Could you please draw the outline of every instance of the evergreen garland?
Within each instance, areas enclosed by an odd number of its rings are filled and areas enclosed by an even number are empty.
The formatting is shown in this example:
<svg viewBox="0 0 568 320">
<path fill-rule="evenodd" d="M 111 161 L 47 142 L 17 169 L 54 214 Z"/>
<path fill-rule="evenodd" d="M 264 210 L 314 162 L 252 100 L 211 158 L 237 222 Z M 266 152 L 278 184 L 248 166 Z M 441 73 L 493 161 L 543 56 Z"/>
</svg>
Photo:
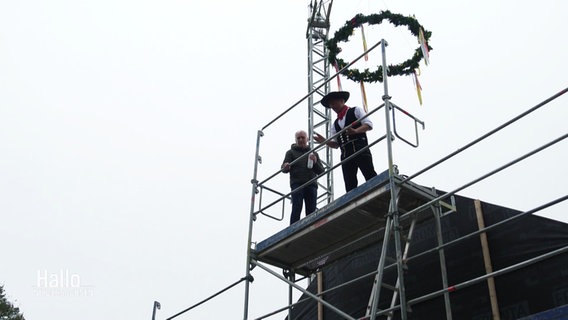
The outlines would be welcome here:
<svg viewBox="0 0 568 320">
<path fill-rule="evenodd" d="M 423 28 L 416 19 L 398 14 L 394 14 L 389 11 L 382 11 L 381 13 L 368 15 L 358 14 L 352 19 L 347 21 L 345 25 L 335 32 L 334 37 L 326 41 L 326 46 L 328 50 L 328 61 L 333 65 L 337 62 L 338 69 L 342 69 L 348 64 L 337 56 L 341 50 L 338 46 L 338 42 L 346 42 L 353 33 L 354 29 L 365 23 L 370 25 L 379 24 L 386 20 L 396 26 L 406 25 L 411 33 L 418 38 L 421 27 L 429 50 L 433 50 L 427 43 L 432 33 Z M 387 72 L 387 76 L 406 75 L 411 75 L 418 66 L 423 57 L 422 51 L 419 45 L 411 58 L 397 65 L 388 65 Z M 361 72 L 357 69 L 348 69 L 342 72 L 347 78 L 357 82 L 383 82 L 383 76 L 382 66 L 379 65 L 376 71 L 371 72 L 368 68 Z"/>
</svg>

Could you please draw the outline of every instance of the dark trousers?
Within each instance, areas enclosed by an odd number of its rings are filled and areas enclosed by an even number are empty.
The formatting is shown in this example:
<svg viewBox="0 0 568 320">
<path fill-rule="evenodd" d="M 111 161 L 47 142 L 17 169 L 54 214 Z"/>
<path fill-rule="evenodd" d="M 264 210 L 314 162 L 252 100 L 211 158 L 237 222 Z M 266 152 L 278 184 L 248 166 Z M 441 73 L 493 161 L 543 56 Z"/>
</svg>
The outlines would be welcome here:
<svg viewBox="0 0 568 320">
<path fill-rule="evenodd" d="M 291 185 L 291 189 L 296 191 L 291 194 L 292 200 L 292 211 L 290 220 L 290 224 L 292 224 L 300 219 L 303 204 L 305 201 L 306 209 L 306 216 L 316 210 L 317 196 L 317 185 L 315 184 L 308 185 L 301 189 L 295 190 L 303 184 L 301 183 L 295 183 Z"/>
<path fill-rule="evenodd" d="M 357 175 L 359 168 L 367 181 L 373 177 L 377 175 L 374 168 L 371 152 L 367 149 L 355 157 L 342 164 L 342 168 L 345 187 L 346 193 L 358 186 L 358 182 Z M 343 152 L 341 155 L 341 159 L 342 161 L 355 152 Z"/>
</svg>

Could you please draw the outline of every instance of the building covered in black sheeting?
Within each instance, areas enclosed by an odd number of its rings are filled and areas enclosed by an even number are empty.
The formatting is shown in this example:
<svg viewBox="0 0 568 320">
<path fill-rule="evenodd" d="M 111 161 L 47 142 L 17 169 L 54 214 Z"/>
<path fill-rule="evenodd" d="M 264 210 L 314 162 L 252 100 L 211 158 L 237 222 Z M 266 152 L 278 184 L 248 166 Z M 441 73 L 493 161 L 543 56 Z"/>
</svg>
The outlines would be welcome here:
<svg viewBox="0 0 568 320">
<path fill-rule="evenodd" d="M 493 271 L 497 273 L 494 278 L 497 305 L 501 319 L 517 319 L 568 304 L 568 254 L 564 253 L 545 258 L 541 255 L 568 246 L 568 224 L 480 201 L 485 223 L 488 247 Z M 443 242 L 447 244 L 444 250 L 452 318 L 482 320 L 493 318 L 486 272 L 482 250 L 474 200 L 456 194 L 455 201 L 457 210 L 441 218 Z M 443 291 L 440 258 L 438 253 L 435 222 L 432 218 L 417 225 L 411 240 L 404 282 L 409 309 L 409 319 L 426 320 L 445 318 L 446 311 L 443 294 L 433 294 L 431 298 L 416 303 L 412 300 L 426 295 Z M 339 309 L 356 318 L 364 317 L 368 304 L 383 242 L 378 242 L 322 267 L 323 299 Z M 304 294 L 291 309 L 292 320 L 318 319 L 318 303 Z M 393 290 L 382 289 L 378 309 L 382 310 L 390 308 Z M 383 282 L 394 284 L 397 278 L 397 271 L 394 265 L 385 269 Z M 341 319 L 339 315 L 328 308 L 323 307 L 323 320 Z M 317 281 L 311 281 L 308 292 L 317 293 Z M 389 244 L 388 255 L 394 257 L 394 245 Z M 395 310 L 394 319 L 400 319 L 399 314 Z M 465 237 L 459 241 L 451 241 Z M 345 283 L 349 284 L 334 288 Z"/>
</svg>

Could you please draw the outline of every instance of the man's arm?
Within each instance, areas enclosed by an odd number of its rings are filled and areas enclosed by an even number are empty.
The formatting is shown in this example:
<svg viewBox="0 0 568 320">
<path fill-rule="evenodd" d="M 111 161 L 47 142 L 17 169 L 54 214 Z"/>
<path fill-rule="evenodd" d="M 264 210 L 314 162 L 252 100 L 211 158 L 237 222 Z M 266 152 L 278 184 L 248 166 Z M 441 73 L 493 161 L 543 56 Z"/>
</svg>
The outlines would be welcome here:
<svg viewBox="0 0 568 320">
<path fill-rule="evenodd" d="M 314 133 L 314 140 L 320 144 L 326 140 L 324 137 L 317 133 Z M 326 145 L 332 148 L 338 148 L 339 146 L 339 144 L 335 141 L 331 141 L 331 140 L 326 142 Z"/>
<path fill-rule="evenodd" d="M 358 121 L 362 122 L 361 123 L 361 127 L 365 126 L 366 124 L 367 128 L 361 130 L 366 130 L 358 133 L 364 133 L 373 129 L 373 124 L 370 118 L 371 117 L 364 117 L 367 115 L 365 111 L 360 107 L 355 107 L 355 115 L 357 119 L 363 119 Z"/>
<path fill-rule="evenodd" d="M 348 135 L 362 134 L 368 131 L 372 130 L 372 126 L 371 128 L 368 124 L 362 124 L 362 125 L 355 129 L 352 127 L 348 128 L 346 131 Z"/>
<path fill-rule="evenodd" d="M 285 155 L 285 157 L 281 166 L 282 172 L 284 173 L 288 173 L 290 170 L 290 163 L 292 160 L 291 154 L 290 151 L 287 151 Z"/>
</svg>

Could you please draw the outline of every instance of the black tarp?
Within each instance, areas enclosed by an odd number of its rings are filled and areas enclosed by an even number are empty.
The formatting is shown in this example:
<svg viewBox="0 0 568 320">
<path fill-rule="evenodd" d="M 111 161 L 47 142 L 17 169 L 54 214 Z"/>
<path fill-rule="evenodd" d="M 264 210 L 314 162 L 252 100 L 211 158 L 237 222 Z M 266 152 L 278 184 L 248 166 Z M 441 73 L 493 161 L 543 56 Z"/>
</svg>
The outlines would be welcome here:
<svg viewBox="0 0 568 320">
<path fill-rule="evenodd" d="M 564 253 L 494 278 L 501 319 L 516 319 L 560 306 L 568 304 L 568 254 Z M 501 269 L 568 245 L 568 224 L 533 215 L 524 215 L 486 232 L 494 272 Z M 441 267 L 438 253 L 434 252 L 415 258 L 411 257 L 437 246 L 435 222 L 431 219 L 417 226 L 413 235 L 409 253 L 408 269 L 404 276 L 407 301 L 442 289 Z M 445 253 L 448 283 L 452 286 L 485 275 L 480 238 L 478 234 L 445 248 Z M 377 270 L 378 261 L 382 243 L 378 243 L 341 259 L 323 268 L 323 285 L 326 290 Z M 492 319 L 487 281 L 481 282 L 450 293 L 451 308 L 453 319 L 468 319 L 479 320 Z M 343 286 L 324 295 L 324 299 L 341 310 L 356 318 L 364 316 L 369 301 L 374 275 L 346 286 Z M 478 230 L 476 214 L 473 199 L 455 195 L 457 211 L 442 217 L 441 221 L 444 244 Z M 438 297 L 412 305 L 408 319 L 445 319 L 444 298 Z M 520 214 L 517 210 L 482 202 L 482 209 L 486 227 Z M 292 319 L 317 319 L 317 306 L 315 301 L 302 296 L 292 310 Z M 382 288 L 379 309 L 386 309 L 390 304 L 393 292 Z M 396 268 L 387 268 L 384 274 L 383 282 L 394 285 L 396 278 Z M 324 307 L 324 320 L 341 319 L 334 311 Z M 387 255 L 394 257 L 394 243 L 390 240 Z M 315 293 L 317 281 L 313 281 L 307 289 Z M 395 313 L 395 320 L 400 316 Z"/>
</svg>

